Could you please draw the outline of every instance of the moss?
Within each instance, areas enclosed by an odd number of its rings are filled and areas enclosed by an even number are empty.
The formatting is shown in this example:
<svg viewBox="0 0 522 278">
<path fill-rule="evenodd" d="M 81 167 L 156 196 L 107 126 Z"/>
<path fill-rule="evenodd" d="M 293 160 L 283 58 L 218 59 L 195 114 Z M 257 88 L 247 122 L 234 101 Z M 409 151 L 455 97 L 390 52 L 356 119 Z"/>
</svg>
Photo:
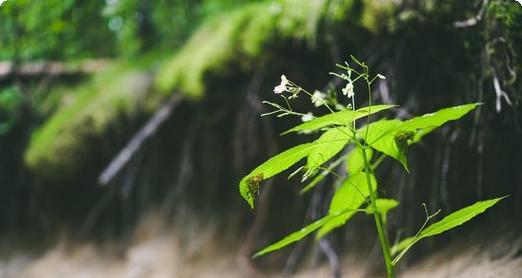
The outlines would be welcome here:
<svg viewBox="0 0 522 278">
<path fill-rule="evenodd" d="M 87 84 L 74 88 L 69 88 L 69 92 L 64 95 L 64 106 L 60 109 L 41 127 L 34 132 L 29 145 L 25 153 L 25 162 L 36 174 L 47 179 L 58 180 L 66 179 L 81 173 L 93 156 L 91 147 L 95 138 L 100 138 L 111 124 L 123 118 L 129 118 L 147 109 L 148 105 L 155 97 L 150 98 L 151 78 L 148 73 L 135 69 L 127 69 L 128 65 L 120 65 L 98 74 Z"/>
<path fill-rule="evenodd" d="M 194 97 L 201 96 L 204 90 L 204 76 L 206 72 L 212 70 L 217 71 L 221 68 L 226 65 L 228 61 L 233 59 L 235 54 L 235 42 L 237 42 L 237 34 L 248 19 L 250 13 L 239 10 L 230 14 L 224 15 L 209 19 L 206 22 L 177 54 L 173 60 L 167 63 L 159 75 L 157 82 L 158 88 L 162 91 L 169 91 L 174 88 L 178 88 L 188 95 Z"/>
<path fill-rule="evenodd" d="M 255 65 L 261 60 L 268 46 L 288 44 L 288 40 L 305 40 L 316 42 L 321 23 L 325 22 L 330 26 L 335 25 L 348 27 L 353 26 L 361 26 L 365 23 L 370 30 L 377 30 L 379 22 L 370 20 L 372 13 L 381 20 L 383 14 L 389 14 L 391 4 L 387 6 L 383 4 L 366 4 L 374 1 L 360 1 L 352 0 L 330 1 L 319 0 L 309 1 L 285 0 L 249 4 L 230 12 L 208 19 L 202 25 L 185 45 L 173 58 L 166 62 L 156 78 L 156 85 L 160 91 L 167 92 L 178 90 L 192 97 L 201 97 L 209 88 L 205 79 L 211 73 L 219 76 L 227 73 L 227 69 L 231 64 Z M 360 19 L 349 12 L 355 6 L 360 7 L 369 6 L 365 22 L 361 23 Z"/>
</svg>

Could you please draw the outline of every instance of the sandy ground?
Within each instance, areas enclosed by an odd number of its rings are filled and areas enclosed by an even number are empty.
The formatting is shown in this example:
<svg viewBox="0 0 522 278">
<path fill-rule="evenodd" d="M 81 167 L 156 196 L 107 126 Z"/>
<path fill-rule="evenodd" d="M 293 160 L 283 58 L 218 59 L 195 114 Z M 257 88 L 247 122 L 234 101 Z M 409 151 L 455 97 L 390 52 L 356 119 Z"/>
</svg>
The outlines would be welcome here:
<svg viewBox="0 0 522 278">
<path fill-rule="evenodd" d="M 21 254 L 15 255 L 6 260 L 0 262 L 0 277 L 54 278 L 59 277 L 67 278 L 72 277 L 84 278 L 91 277 L 123 277 L 127 278 L 148 277 L 249 277 L 240 271 L 235 260 L 234 256 L 223 256 L 211 258 L 188 259 L 175 251 L 179 249 L 172 239 L 164 235 L 147 240 L 132 247 L 122 256 L 117 256 L 113 253 L 100 250 L 88 245 L 74 247 L 73 249 L 62 246 L 57 247 L 38 258 L 25 256 Z M 492 256 L 491 252 L 474 248 L 458 251 L 448 248 L 435 253 L 416 265 L 412 265 L 407 271 L 398 275 L 405 278 L 482 277 L 509 278 L 522 277 L 522 256 L 514 254 L 505 254 L 499 257 Z M 302 269 L 294 277 L 306 278 L 332 277 L 327 264 L 315 269 Z M 365 270 L 364 263 L 357 263 L 346 261 L 342 264 L 350 266 L 343 270 L 343 277 L 365 277 Z M 281 275 L 269 275 L 266 277 L 278 277 Z"/>
<path fill-rule="evenodd" d="M 132 278 L 145 277 L 149 278 L 176 277 L 252 277 L 241 270 L 235 256 L 231 253 L 219 255 L 219 251 L 208 247 L 215 239 L 209 237 L 194 248 L 209 251 L 206 256 L 185 253 L 178 250 L 187 250 L 186 242 L 181 241 L 171 230 L 163 229 L 155 221 L 147 221 L 137 230 L 129 248 L 123 249 L 102 247 L 88 244 L 69 244 L 65 241 L 39 256 L 33 256 L 22 253 L 13 253 L 0 258 L 0 277 L 47 278 L 82 278 L 115 277 Z M 399 277 L 410 278 L 482 277 L 509 278 L 522 277 L 522 267 L 521 240 L 508 243 L 504 240 L 487 242 L 479 247 L 469 244 L 451 245 L 432 254 L 414 265 L 402 266 L 408 270 L 400 273 Z M 343 277 L 369 277 L 367 264 L 348 256 L 343 261 Z M 309 278 L 331 277 L 330 267 L 326 264 L 317 268 L 303 267 L 294 277 Z M 265 277 L 280 277 L 280 274 L 272 274 Z"/>
</svg>

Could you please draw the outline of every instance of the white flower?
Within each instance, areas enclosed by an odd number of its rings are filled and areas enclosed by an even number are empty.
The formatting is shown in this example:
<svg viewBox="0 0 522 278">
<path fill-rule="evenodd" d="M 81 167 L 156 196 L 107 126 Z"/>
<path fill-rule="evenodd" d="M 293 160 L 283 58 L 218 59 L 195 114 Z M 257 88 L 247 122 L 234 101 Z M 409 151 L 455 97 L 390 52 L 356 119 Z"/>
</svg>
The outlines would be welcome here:
<svg viewBox="0 0 522 278">
<path fill-rule="evenodd" d="M 314 116 L 311 112 L 307 112 L 309 113 L 303 115 L 301 118 L 302 121 L 305 122 L 312 120 L 314 117 Z"/>
<path fill-rule="evenodd" d="M 347 98 L 352 98 L 354 95 L 354 87 L 352 83 L 350 81 L 342 90 L 343 95 L 347 95 L 349 97 Z"/>
<path fill-rule="evenodd" d="M 522 0 L 514 0 L 517 2 L 522 6 Z"/>
<path fill-rule="evenodd" d="M 288 80 L 285 75 L 281 75 L 281 83 L 274 88 L 274 93 L 279 94 L 280 94 L 286 91 L 289 91 L 289 88 L 286 86 L 289 84 Z"/>
<path fill-rule="evenodd" d="M 316 106 L 314 107 L 318 107 L 324 104 L 324 100 L 326 99 L 326 94 L 319 92 L 321 91 L 315 90 L 312 96 L 311 102 Z"/>
<path fill-rule="evenodd" d="M 0 0 L 0 7 L 5 1 L 7 0 Z"/>
<path fill-rule="evenodd" d="M 383 80 L 387 78 L 383 75 L 379 74 L 377 74 L 377 78 L 382 79 Z"/>
</svg>

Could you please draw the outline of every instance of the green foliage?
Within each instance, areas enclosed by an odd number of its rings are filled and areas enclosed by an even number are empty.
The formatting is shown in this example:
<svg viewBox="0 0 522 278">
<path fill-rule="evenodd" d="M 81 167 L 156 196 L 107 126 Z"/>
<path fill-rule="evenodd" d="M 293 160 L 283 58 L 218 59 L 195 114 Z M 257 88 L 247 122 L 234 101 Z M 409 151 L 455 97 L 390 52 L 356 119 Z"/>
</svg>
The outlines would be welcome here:
<svg viewBox="0 0 522 278">
<path fill-rule="evenodd" d="M 71 176 L 80 175 L 83 167 L 87 164 L 92 156 L 90 147 L 107 129 L 111 124 L 123 119 L 132 117 L 139 113 L 146 113 L 149 104 L 158 98 L 150 94 L 151 78 L 148 73 L 127 64 L 122 64 L 97 74 L 89 83 L 73 88 L 68 88 L 69 92 L 64 95 L 64 101 L 61 108 L 41 127 L 34 132 L 25 154 L 25 162 L 32 170 L 42 177 L 54 180 L 66 179 Z"/>
<path fill-rule="evenodd" d="M 365 201 L 369 197 L 370 193 L 366 178 L 366 173 L 361 172 L 348 177 L 341 187 L 336 191 L 331 201 L 328 214 L 333 215 L 339 214 L 339 215 L 324 225 L 317 233 L 317 239 L 322 237 L 334 229 L 343 225 L 355 214 L 353 210 L 359 209 L 359 208 Z M 371 189 L 376 190 L 377 186 L 377 181 L 373 175 L 370 174 Z"/>
<path fill-rule="evenodd" d="M 132 0 L 119 0 L 117 1 L 109 1 L 103 11 L 104 16 L 107 17 L 108 25 L 116 36 L 118 48 L 121 54 L 128 56 L 134 56 L 145 51 L 150 51 L 154 49 L 160 49 L 163 51 L 172 51 L 173 48 L 181 46 L 201 21 L 208 17 L 218 14 L 237 6 L 250 2 L 245 0 L 202 0 L 198 1 L 180 0 L 164 0 L 154 1 Z"/>
<path fill-rule="evenodd" d="M 362 22 L 356 21 L 349 17 L 355 1 L 351 0 L 333 1 L 311 0 L 312 1 L 284 0 L 280 1 L 266 1 L 244 5 L 234 10 L 214 16 L 205 20 L 188 41 L 174 56 L 163 65 L 158 74 L 156 81 L 156 85 L 161 91 L 170 92 L 176 89 L 190 96 L 201 97 L 207 90 L 209 75 L 224 77 L 232 70 L 241 71 L 250 71 L 268 59 L 263 53 L 269 48 L 286 43 L 290 40 L 302 40 L 311 41 L 313 45 L 317 39 L 321 24 L 327 22 L 330 26 L 345 27 L 350 24 L 359 28 L 366 28 Z M 377 5 L 372 11 L 379 12 L 389 9 Z M 364 1 L 364 5 L 373 1 Z"/>
<path fill-rule="evenodd" d="M 224 70 L 237 55 L 236 49 L 237 41 L 237 37 L 251 16 L 255 15 L 264 4 L 256 4 L 231 12 L 231 13 L 208 19 L 197 31 L 190 39 L 184 47 L 176 54 L 175 58 L 168 62 L 158 74 L 157 85 L 160 90 L 167 92 L 175 88 L 179 89 L 184 93 L 191 96 L 197 97 L 201 96 L 204 90 L 204 80 L 206 72 Z"/>
<path fill-rule="evenodd" d="M 295 242 L 300 240 L 311 233 L 319 229 L 317 236 L 318 239 L 333 229 L 342 225 L 357 212 L 362 210 L 358 209 L 364 202 L 369 195 L 364 175 L 360 173 L 347 179 L 343 185 L 339 188 L 331 202 L 328 215 L 291 234 L 280 240 L 266 247 L 254 255 L 254 257 L 260 256 L 282 248 Z M 386 214 L 388 210 L 397 205 L 392 202 L 395 200 L 385 200 L 383 199 L 379 201 L 383 208 L 382 213 Z M 372 176 L 372 188 L 376 188 L 376 181 Z"/>
<path fill-rule="evenodd" d="M 96 57 L 118 56 L 135 57 L 146 52 L 157 51 L 171 51 L 182 44 L 203 19 L 251 2 L 251 0 L 160 0 L 156 1 L 128 0 L 94 1 L 54 0 L 40 1 L 14 0 L 5 2 L 0 10 L 0 60 L 16 59 L 23 60 L 46 59 L 72 59 Z"/>
<path fill-rule="evenodd" d="M 307 171 L 306 176 L 310 176 L 316 173 L 318 168 L 337 154 L 348 144 L 351 139 L 350 129 L 342 127 L 338 128 L 333 128 L 328 130 L 321 135 L 314 143 L 321 146 L 311 150 L 307 157 L 307 162 L 306 169 Z"/>
<path fill-rule="evenodd" d="M 489 2 L 487 12 L 487 17 L 492 17 L 499 20 L 503 24 L 505 25 L 508 30 L 512 29 L 513 30 L 520 30 L 520 27 L 522 27 L 522 10 L 518 4 L 511 1 L 494 0 Z"/>
<path fill-rule="evenodd" d="M 301 132 L 305 131 L 308 132 L 317 130 L 326 127 L 334 125 L 335 126 L 341 126 L 350 125 L 356 120 L 365 117 L 370 111 L 370 115 L 388 109 L 395 107 L 395 105 L 374 105 L 368 111 L 368 107 L 361 108 L 355 111 L 351 110 L 345 110 L 338 112 L 328 114 L 303 123 L 283 133 L 283 134 L 287 134 L 293 132 Z"/>
<path fill-rule="evenodd" d="M 373 105 L 356 110 L 353 88 L 353 83 L 358 80 L 365 81 L 369 95 L 373 81 L 386 78 L 379 74 L 370 77 L 368 66 L 352 57 L 352 61 L 359 66 L 358 70 L 348 66 L 339 66 L 346 74 L 334 74 L 348 83 L 342 93 L 353 100 L 349 109 L 334 112 L 325 100 L 317 102 L 317 96 L 311 94 L 282 75 L 281 82 L 274 91 L 277 94 L 290 93 L 289 97 L 283 96 L 288 107 L 270 102 L 265 102 L 277 110 L 263 115 L 292 116 L 302 116 L 303 123 L 283 133 L 298 132 L 309 133 L 314 131 L 320 133 L 319 138 L 313 142 L 297 146 L 275 156 L 255 169 L 240 181 L 240 193 L 252 208 L 259 186 L 263 179 L 271 177 L 292 166 L 306 157 L 307 161 L 303 181 L 321 171 L 300 193 L 306 192 L 315 186 L 331 172 L 343 183 L 336 191 L 330 203 L 328 214 L 321 219 L 269 246 L 259 252 L 254 256 L 260 256 L 284 247 L 316 231 L 316 238 L 320 238 L 333 230 L 346 224 L 356 212 L 363 211 L 373 216 L 382 249 L 388 277 L 394 277 L 394 266 L 407 250 L 420 239 L 436 235 L 460 225 L 481 213 L 498 202 L 501 198 L 481 202 L 458 211 L 420 231 L 415 237 L 406 239 L 394 248 L 392 252 L 387 235 L 386 225 L 388 212 L 399 204 L 396 200 L 379 198 L 374 170 L 386 156 L 396 159 L 407 169 L 407 154 L 409 146 L 420 141 L 424 136 L 447 122 L 459 119 L 476 108 L 478 104 L 469 104 L 446 108 L 404 121 L 396 119 L 370 122 L 372 114 L 394 107 L 393 105 Z M 325 106 L 330 110 L 329 114 L 309 120 L 304 117 L 309 114 L 293 111 L 288 101 L 297 97 L 300 93 L 308 95 L 316 106 Z M 326 167 L 322 166 L 350 145 L 354 145 L 348 155 L 343 155 Z M 336 167 L 346 159 L 345 173 L 336 173 Z M 366 118 L 365 126 L 357 128 L 357 120 Z M 371 161 L 377 151 L 380 154 L 372 165 Z M 392 261 L 392 255 L 402 250 L 401 254 Z M 366 201 L 367 207 L 360 208 Z M 434 216 L 428 216 L 426 223 Z M 333 104 L 339 103 L 336 99 Z"/>
<path fill-rule="evenodd" d="M 408 146 L 419 141 L 422 137 L 426 135 L 436 128 L 446 123 L 460 118 L 474 109 L 479 104 L 468 104 L 442 109 L 436 112 L 416 117 L 406 121 L 394 120 L 382 120 L 371 124 L 368 133 L 366 140 L 371 147 L 399 161 L 407 171 L 408 167 L 406 158 Z M 366 136 L 366 127 L 359 130 L 359 136 Z"/>
<path fill-rule="evenodd" d="M 346 156 L 342 156 L 330 164 L 327 168 L 323 169 L 321 173 L 316 176 L 308 185 L 304 186 L 300 192 L 300 194 L 303 194 L 311 190 L 329 174 L 337 167 L 346 159 Z"/>
<path fill-rule="evenodd" d="M 104 1 L 89 1 L 57 0 L 39 1 L 19 0 L 5 2 L 0 9 L 0 60 L 64 59 L 106 56 L 112 54 L 113 44 L 112 34 L 101 16 L 101 11 L 105 5 Z"/>
<path fill-rule="evenodd" d="M 383 223 L 387 223 L 387 215 L 389 211 L 393 209 L 399 205 L 399 202 L 393 199 L 377 199 L 376 202 L 377 208 L 378 206 L 378 211 L 381 216 Z M 369 214 L 369 210 L 367 213 Z"/>
<path fill-rule="evenodd" d="M 361 150 L 360 148 L 356 147 L 354 147 L 350 152 L 347 157 L 346 162 L 346 171 L 349 175 L 353 175 L 363 170 L 365 165 Z M 373 157 L 373 153 L 372 149 L 368 149 L 367 151 L 367 155 L 369 160 Z"/>
<path fill-rule="evenodd" d="M 502 197 L 489 200 L 481 201 L 452 213 L 448 215 L 441 220 L 420 231 L 416 236 L 404 239 L 391 248 L 392 255 L 402 251 L 404 252 L 397 256 L 394 263 L 397 263 L 407 250 L 413 246 L 416 243 L 422 239 L 437 235 L 459 226 L 472 219 L 494 205 L 506 197 Z"/>
<path fill-rule="evenodd" d="M 337 190 L 331 203 L 328 215 L 321 219 L 316 221 L 301 229 L 270 245 L 257 253 L 256 253 L 255 257 L 280 249 L 299 240 L 318 229 L 320 229 L 317 235 L 318 239 L 333 229 L 342 225 L 357 212 L 359 211 L 359 207 L 364 203 L 369 194 L 364 174 L 360 173 L 347 179 L 341 187 Z M 372 177 L 372 188 L 376 188 L 376 183 L 375 178 Z"/>
<path fill-rule="evenodd" d="M 318 145 L 311 143 L 299 145 L 283 152 L 271 158 L 256 168 L 249 174 L 242 179 L 239 186 L 240 193 L 252 208 L 254 208 L 255 193 L 257 192 L 257 188 L 252 188 L 252 184 L 248 184 L 250 180 L 255 177 L 261 177 L 261 181 L 269 178 L 287 169 L 308 155 L 309 151 Z M 255 186 L 259 186 L 258 182 Z"/>
<path fill-rule="evenodd" d="M 258 257 L 282 248 L 288 245 L 300 240 L 309 234 L 315 231 L 336 216 L 327 216 L 310 224 L 307 226 L 287 236 L 279 241 L 268 246 L 256 253 L 253 257 Z"/>
</svg>

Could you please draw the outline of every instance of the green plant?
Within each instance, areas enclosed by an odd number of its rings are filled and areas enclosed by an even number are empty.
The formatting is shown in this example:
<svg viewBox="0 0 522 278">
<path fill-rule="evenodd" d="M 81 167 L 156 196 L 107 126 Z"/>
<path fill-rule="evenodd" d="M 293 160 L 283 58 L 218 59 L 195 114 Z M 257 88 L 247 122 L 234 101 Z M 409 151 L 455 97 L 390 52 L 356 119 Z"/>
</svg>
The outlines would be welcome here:
<svg viewBox="0 0 522 278">
<path fill-rule="evenodd" d="M 291 116 L 300 116 L 303 122 L 282 134 L 295 132 L 320 134 L 319 138 L 312 142 L 298 145 L 274 156 L 256 168 L 240 181 L 239 189 L 242 196 L 252 208 L 262 182 L 271 177 L 278 174 L 306 158 L 306 164 L 298 168 L 290 177 L 303 172 L 302 182 L 307 182 L 301 192 L 307 192 L 328 174 L 334 175 L 343 182 L 336 191 L 330 203 L 328 214 L 324 217 L 293 233 L 256 253 L 254 257 L 260 256 L 279 249 L 301 239 L 311 233 L 317 231 L 316 237 L 320 238 L 334 229 L 344 225 L 356 212 L 363 212 L 373 216 L 386 267 L 387 277 L 394 277 L 394 268 L 407 251 L 416 243 L 422 239 L 439 234 L 463 224 L 495 204 L 504 197 L 479 202 L 450 214 L 441 220 L 428 226 L 428 222 L 441 211 L 429 215 L 426 208 L 426 221 L 417 234 L 401 241 L 396 246 L 391 246 L 387 235 L 386 220 L 387 212 L 397 206 L 398 202 L 392 199 L 379 198 L 378 184 L 374 171 L 387 156 L 397 160 L 408 172 L 407 153 L 409 146 L 418 142 L 426 135 L 441 125 L 460 118 L 476 108 L 479 104 L 475 103 L 446 108 L 435 112 L 407 120 L 393 119 L 383 119 L 372 121 L 372 116 L 378 112 L 396 107 L 395 105 L 371 105 L 371 85 L 378 79 L 386 79 L 382 74 L 371 75 L 366 64 L 351 56 L 356 68 L 352 67 L 347 63 L 338 66 L 344 73 L 330 73 L 346 82 L 346 86 L 341 90 L 352 102 L 344 107 L 338 100 L 336 91 L 324 93 L 316 91 L 312 94 L 288 79 L 283 75 L 280 83 L 273 91 L 284 99 L 284 105 L 271 102 L 263 102 L 276 109 L 263 116 L 274 115 L 278 117 Z M 306 94 L 317 108 L 327 108 L 329 114 L 315 118 L 312 113 L 301 113 L 292 109 L 290 101 L 302 94 Z M 363 83 L 363 87 L 368 95 L 369 106 L 357 109 L 354 96 L 355 83 Z M 332 171 L 343 161 L 347 162 L 346 175 L 339 175 Z M 341 153 L 346 149 L 351 150 L 346 154 Z M 330 160 L 335 160 L 327 165 Z"/>
</svg>

